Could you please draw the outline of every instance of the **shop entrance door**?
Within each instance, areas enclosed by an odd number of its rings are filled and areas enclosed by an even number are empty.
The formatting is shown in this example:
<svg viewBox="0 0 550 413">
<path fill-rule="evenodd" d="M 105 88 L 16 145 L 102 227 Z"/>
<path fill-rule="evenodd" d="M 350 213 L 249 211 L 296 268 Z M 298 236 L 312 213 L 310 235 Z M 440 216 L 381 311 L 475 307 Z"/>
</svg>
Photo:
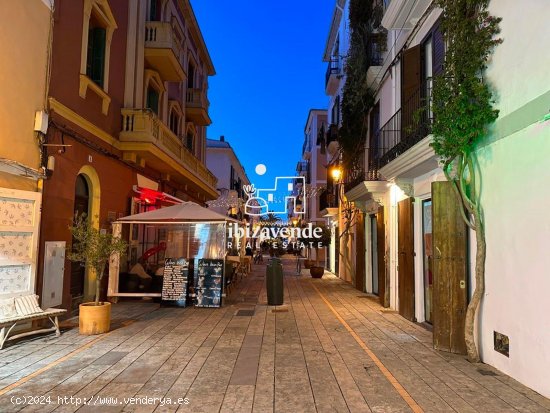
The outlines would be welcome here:
<svg viewBox="0 0 550 413">
<path fill-rule="evenodd" d="M 371 245 L 371 257 L 370 255 L 371 263 L 372 291 L 374 295 L 379 295 L 379 285 L 378 262 L 378 253 L 377 216 L 375 215 L 370 215 L 369 222 L 371 237 L 370 241 Z"/>
<path fill-rule="evenodd" d="M 425 321 L 431 325 L 433 322 L 432 312 L 433 306 L 433 261 L 432 212 L 432 203 L 431 199 L 422 201 L 422 234 L 423 252 L 422 256 L 423 272 L 424 300 L 424 305 Z"/>
<path fill-rule="evenodd" d="M 385 231 L 384 212 L 384 207 L 380 206 L 376 215 L 376 242 L 378 287 L 380 304 L 384 307 L 389 307 L 389 281 L 387 276 L 388 272 L 388 268 L 386 258 Z"/>
<path fill-rule="evenodd" d="M 415 299 L 414 272 L 414 230 L 413 226 L 414 218 L 414 213 L 413 206 L 414 198 L 408 198 L 398 203 L 398 285 L 399 313 L 405 318 L 411 321 L 415 319 L 414 303 Z"/>
<path fill-rule="evenodd" d="M 451 182 L 432 182 L 433 218 L 433 270 L 433 334 L 434 348 L 460 354 L 466 354 L 466 348 L 464 338 L 464 330 L 465 318 L 468 300 L 467 275 L 467 227 L 462 218 L 460 210 L 462 206 L 458 201 Z"/>
<path fill-rule="evenodd" d="M 85 264 L 80 262 L 71 262 L 71 277 L 70 292 L 73 302 L 72 308 L 78 308 L 78 304 L 82 302 L 83 300 L 85 285 L 85 273 L 86 271 Z M 87 182 L 83 175 L 79 174 L 77 177 L 75 187 L 74 215 L 78 214 L 78 216 L 85 214 L 89 217 L 89 187 Z M 73 237 L 73 244 L 75 241 Z"/>
<path fill-rule="evenodd" d="M 357 219 L 356 226 L 357 231 L 356 236 L 356 264 L 355 266 L 356 270 L 355 279 L 356 289 L 362 292 L 364 292 L 366 288 L 366 282 L 365 241 L 365 215 L 363 212 L 359 212 L 356 219 Z"/>
</svg>

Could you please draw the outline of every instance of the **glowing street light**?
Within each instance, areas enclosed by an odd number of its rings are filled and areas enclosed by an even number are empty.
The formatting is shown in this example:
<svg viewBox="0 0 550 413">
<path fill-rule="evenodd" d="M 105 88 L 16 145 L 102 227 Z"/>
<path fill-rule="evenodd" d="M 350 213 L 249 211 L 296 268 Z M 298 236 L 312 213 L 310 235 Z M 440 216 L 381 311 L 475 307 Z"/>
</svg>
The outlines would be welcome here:
<svg viewBox="0 0 550 413">
<path fill-rule="evenodd" d="M 334 180 L 337 181 L 339 180 L 342 174 L 342 172 L 340 168 L 338 167 L 333 167 L 331 171 L 331 175 Z"/>
</svg>

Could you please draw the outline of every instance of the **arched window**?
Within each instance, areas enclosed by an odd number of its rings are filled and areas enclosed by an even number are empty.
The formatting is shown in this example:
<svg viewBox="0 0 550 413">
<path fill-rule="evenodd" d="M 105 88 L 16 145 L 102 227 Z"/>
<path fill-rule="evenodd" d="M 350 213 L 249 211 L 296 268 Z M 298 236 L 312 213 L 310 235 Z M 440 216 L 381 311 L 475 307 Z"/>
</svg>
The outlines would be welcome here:
<svg viewBox="0 0 550 413">
<path fill-rule="evenodd" d="M 179 128 L 180 118 L 178 113 L 173 109 L 170 112 L 169 120 L 169 124 L 170 130 L 176 135 L 180 134 L 179 133 Z"/>
<path fill-rule="evenodd" d="M 145 83 L 146 87 L 145 92 L 145 107 L 152 110 L 157 116 L 161 116 L 161 107 L 162 95 L 165 90 L 163 84 L 162 80 L 157 72 L 149 69 L 145 70 Z"/>
<path fill-rule="evenodd" d="M 181 121 L 183 118 L 183 111 L 180 103 L 176 100 L 172 99 L 168 101 L 168 114 L 169 112 L 168 121 L 168 125 L 170 129 L 176 136 L 180 136 L 181 126 Z"/>
</svg>

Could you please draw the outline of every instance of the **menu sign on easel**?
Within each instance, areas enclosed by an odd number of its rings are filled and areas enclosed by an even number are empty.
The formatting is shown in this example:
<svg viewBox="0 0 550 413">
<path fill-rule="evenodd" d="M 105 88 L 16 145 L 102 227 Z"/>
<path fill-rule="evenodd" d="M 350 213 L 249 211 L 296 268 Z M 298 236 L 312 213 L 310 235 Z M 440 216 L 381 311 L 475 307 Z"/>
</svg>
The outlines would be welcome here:
<svg viewBox="0 0 550 413">
<path fill-rule="evenodd" d="M 166 258 L 163 274 L 163 282 L 161 296 L 162 301 L 165 302 L 182 307 L 186 307 L 186 301 L 188 286 L 188 282 L 189 262 L 183 258 Z"/>
<path fill-rule="evenodd" d="M 198 268 L 197 285 L 195 286 L 196 298 L 196 307 L 221 307 L 221 300 L 223 284 L 223 275 L 224 259 L 198 259 Z"/>
</svg>

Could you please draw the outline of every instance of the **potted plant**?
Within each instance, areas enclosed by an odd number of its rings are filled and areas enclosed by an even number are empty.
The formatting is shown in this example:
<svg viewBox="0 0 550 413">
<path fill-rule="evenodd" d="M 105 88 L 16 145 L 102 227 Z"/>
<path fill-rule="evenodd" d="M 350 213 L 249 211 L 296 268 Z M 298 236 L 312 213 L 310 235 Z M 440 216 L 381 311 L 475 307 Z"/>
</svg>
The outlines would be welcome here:
<svg viewBox="0 0 550 413">
<path fill-rule="evenodd" d="M 89 269 L 93 270 L 96 278 L 95 301 L 80 304 L 79 309 L 79 330 L 80 334 L 91 335 L 100 334 L 108 332 L 110 328 L 111 302 L 100 302 L 101 283 L 103 278 L 106 266 L 112 254 L 124 254 L 127 248 L 127 243 L 119 238 L 108 232 L 103 233 L 99 230 L 93 227 L 84 213 L 80 215 L 76 215 L 72 226 L 69 228 L 73 238 L 73 243 L 67 255 L 68 259 L 73 262 L 82 262 L 86 264 Z"/>
<path fill-rule="evenodd" d="M 330 229 L 326 226 L 321 224 L 316 226 L 316 228 L 320 228 L 322 229 L 320 237 L 316 237 L 312 235 L 312 238 L 302 238 L 300 241 L 307 245 L 312 245 L 311 249 L 312 248 L 316 250 L 316 260 L 306 260 L 305 264 L 305 268 L 309 267 L 310 273 L 313 278 L 322 278 L 324 271 L 324 266 L 319 266 L 319 248 L 323 248 L 329 245 L 331 238 L 331 234 Z"/>
</svg>

